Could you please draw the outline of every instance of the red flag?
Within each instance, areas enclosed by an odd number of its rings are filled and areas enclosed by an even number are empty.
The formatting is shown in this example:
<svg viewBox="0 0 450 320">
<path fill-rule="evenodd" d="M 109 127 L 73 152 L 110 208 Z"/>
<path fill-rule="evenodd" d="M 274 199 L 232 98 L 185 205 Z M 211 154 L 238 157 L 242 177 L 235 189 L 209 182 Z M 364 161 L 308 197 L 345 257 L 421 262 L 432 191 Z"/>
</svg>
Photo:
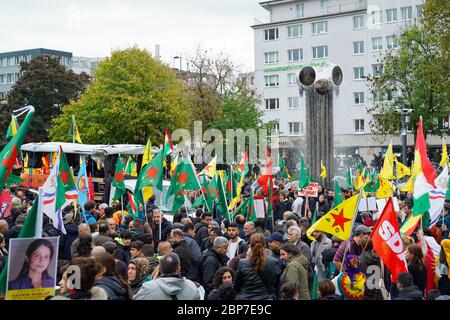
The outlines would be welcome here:
<svg viewBox="0 0 450 320">
<path fill-rule="evenodd" d="M 89 174 L 88 183 L 88 200 L 90 201 L 94 201 L 95 199 L 95 192 L 92 178 L 92 174 Z"/>
<path fill-rule="evenodd" d="M 266 155 L 266 170 L 264 174 L 260 177 L 257 179 L 258 183 L 262 188 L 264 192 L 265 195 L 268 195 L 268 180 L 271 179 L 272 179 L 272 165 L 270 155 L 268 150 L 266 149 L 265 153 Z"/>
<path fill-rule="evenodd" d="M 417 134 L 416 141 L 416 149 L 419 152 L 420 156 L 421 165 L 423 173 L 428 183 L 435 188 L 436 188 L 434 180 L 437 178 L 437 174 L 427 155 L 426 147 L 426 143 L 423 132 L 422 123 L 422 117 L 420 117 Z"/>
<path fill-rule="evenodd" d="M 133 213 L 134 215 L 137 211 L 137 208 L 132 194 L 129 192 L 127 192 L 129 203 L 130 206 Z"/>
<path fill-rule="evenodd" d="M 12 204 L 12 198 L 8 191 L 4 189 L 1 194 L 0 197 L 0 206 L 1 204 L 0 211 L 0 218 L 3 219 L 7 218 L 10 214 L 10 212 Z"/>
<path fill-rule="evenodd" d="M 392 272 L 392 282 L 396 282 L 398 274 L 401 272 L 407 272 L 407 264 L 402 240 L 400 234 L 395 210 L 393 204 L 392 198 L 390 198 L 387 203 L 376 225 L 373 230 L 371 237 L 373 242 L 374 249 L 388 269 Z"/>
</svg>

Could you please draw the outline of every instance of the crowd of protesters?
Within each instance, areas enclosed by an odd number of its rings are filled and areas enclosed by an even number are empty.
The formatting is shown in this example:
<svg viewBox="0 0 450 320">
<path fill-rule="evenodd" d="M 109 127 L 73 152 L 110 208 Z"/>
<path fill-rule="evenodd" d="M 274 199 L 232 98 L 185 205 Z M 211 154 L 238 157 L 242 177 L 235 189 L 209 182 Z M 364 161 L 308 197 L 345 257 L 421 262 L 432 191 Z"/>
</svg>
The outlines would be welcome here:
<svg viewBox="0 0 450 320">
<path fill-rule="evenodd" d="M 314 210 L 318 208 L 318 218 L 326 214 L 334 205 L 334 192 L 320 186 L 317 197 L 305 198 L 293 183 L 288 189 L 283 178 L 275 182 L 272 203 L 273 211 L 270 219 L 259 218 L 256 222 L 247 221 L 244 215 L 238 214 L 230 221 L 200 208 L 182 208 L 168 220 L 154 204 L 154 196 L 149 200 L 137 218 L 125 211 L 116 203 L 114 207 L 91 201 L 85 204 L 86 218 L 82 220 L 79 210 L 70 206 L 65 209 L 63 216 L 66 234 L 61 234 L 45 216 L 42 237 L 59 237 L 57 292 L 51 299 L 134 300 L 269 300 L 273 299 L 304 300 L 316 299 L 329 300 L 366 299 L 372 300 L 397 299 L 401 300 L 450 299 L 450 241 L 448 237 L 450 203 L 446 203 L 440 221 L 431 228 L 418 229 L 412 237 L 402 236 L 409 272 L 399 274 L 396 284 L 392 282 L 390 272 L 384 267 L 374 249 L 370 235 L 380 213 L 376 211 L 359 212 L 354 224 L 351 237 L 348 241 L 342 241 L 321 231 L 313 231 L 313 240 L 305 235 L 312 222 Z M 13 195 L 11 213 L 6 219 L 0 219 L 0 271 L 7 261 L 9 240 L 18 237 L 32 203 L 31 194 L 18 189 L 10 191 Z M 411 213 L 412 195 L 400 194 L 398 220 L 400 226 Z M 67 271 L 70 265 L 79 267 L 81 274 L 81 287 L 73 289 L 68 283 Z M 372 276 L 373 265 L 382 269 L 381 282 L 371 286 L 368 279 Z M 242 197 L 248 197 L 252 191 L 252 177 L 245 179 Z M 351 279 L 347 288 L 339 280 L 343 275 Z M 352 191 L 343 190 L 347 197 L 352 195 Z"/>
</svg>

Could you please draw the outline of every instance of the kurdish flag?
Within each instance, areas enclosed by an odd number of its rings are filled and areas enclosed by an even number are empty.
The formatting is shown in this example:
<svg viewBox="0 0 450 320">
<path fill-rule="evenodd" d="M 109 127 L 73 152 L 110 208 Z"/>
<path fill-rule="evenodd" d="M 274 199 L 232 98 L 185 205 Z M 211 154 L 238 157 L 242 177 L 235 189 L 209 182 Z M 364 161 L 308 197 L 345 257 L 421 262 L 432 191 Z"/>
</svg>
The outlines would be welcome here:
<svg viewBox="0 0 450 320">
<path fill-rule="evenodd" d="M 312 225 L 307 231 L 307 236 L 310 237 L 313 231 L 317 230 L 326 232 L 331 234 L 342 240 L 347 240 L 350 238 L 355 216 L 357 213 L 357 208 L 361 192 L 359 195 L 354 195 L 331 210 L 321 218 Z"/>
<path fill-rule="evenodd" d="M 196 190 L 200 189 L 200 185 L 198 180 L 196 176 L 194 167 L 189 156 L 184 156 L 180 162 L 177 166 L 174 174 L 171 180 L 170 186 L 167 193 L 166 198 L 166 202 L 170 196 L 175 194 L 183 190 Z"/>
<path fill-rule="evenodd" d="M 424 213 L 430 209 L 430 201 L 429 192 L 436 188 L 434 180 L 435 180 L 437 176 L 436 172 L 427 155 L 425 137 L 424 139 L 422 124 L 422 117 L 420 117 L 417 134 L 415 155 L 414 160 L 414 165 L 417 169 L 417 176 L 415 176 L 413 198 L 414 198 L 413 211 L 414 216 Z"/>
<path fill-rule="evenodd" d="M 77 128 L 74 115 L 72 115 L 72 120 L 71 125 L 69 131 L 69 135 L 71 135 L 73 140 L 73 143 L 75 143 L 75 141 L 81 144 L 82 144 L 82 142 L 81 138 L 79 134 L 78 128 Z"/>
<path fill-rule="evenodd" d="M 396 157 L 393 152 L 392 145 L 392 141 L 391 141 L 388 147 L 385 157 L 383 166 L 379 174 L 379 177 L 386 180 L 393 179 L 395 179 L 394 170 L 394 161 L 397 161 Z"/>
<path fill-rule="evenodd" d="M 16 116 L 12 115 L 12 119 L 7 131 L 7 135 L 6 135 L 5 139 L 8 139 L 10 137 L 14 137 L 16 134 L 19 126 L 18 125 Z"/>
<path fill-rule="evenodd" d="M 199 175 L 206 175 L 212 178 L 216 175 L 216 170 L 217 156 L 215 156 L 205 168 L 201 171 Z"/>
</svg>

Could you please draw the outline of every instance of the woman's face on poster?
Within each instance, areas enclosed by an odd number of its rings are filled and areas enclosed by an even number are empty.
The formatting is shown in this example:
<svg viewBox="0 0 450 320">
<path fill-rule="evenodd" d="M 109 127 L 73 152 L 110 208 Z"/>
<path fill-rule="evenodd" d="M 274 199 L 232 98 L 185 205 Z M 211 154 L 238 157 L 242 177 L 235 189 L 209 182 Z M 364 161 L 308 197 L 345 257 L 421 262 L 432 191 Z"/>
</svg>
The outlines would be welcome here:
<svg viewBox="0 0 450 320">
<path fill-rule="evenodd" d="M 33 252 L 30 258 L 26 258 L 29 264 L 29 269 L 34 272 L 40 273 L 44 272 L 47 268 L 50 262 L 51 258 L 51 252 L 49 248 L 43 245 L 41 245 Z"/>
</svg>

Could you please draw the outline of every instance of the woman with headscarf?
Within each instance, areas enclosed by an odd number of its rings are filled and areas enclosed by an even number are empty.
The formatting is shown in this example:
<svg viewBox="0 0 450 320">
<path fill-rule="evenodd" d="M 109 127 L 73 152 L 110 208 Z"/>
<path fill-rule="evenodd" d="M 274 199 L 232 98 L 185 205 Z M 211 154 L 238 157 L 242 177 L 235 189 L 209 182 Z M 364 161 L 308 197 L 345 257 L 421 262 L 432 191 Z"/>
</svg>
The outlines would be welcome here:
<svg viewBox="0 0 450 320">
<path fill-rule="evenodd" d="M 436 274 L 439 278 L 437 285 L 439 292 L 443 295 L 450 295 L 450 274 L 449 270 L 450 262 L 450 239 L 446 239 L 441 241 L 441 250 L 439 256 L 439 261 L 436 267 Z"/>
<path fill-rule="evenodd" d="M 151 280 L 152 278 L 150 274 L 150 267 L 147 259 L 138 257 L 131 260 L 128 265 L 128 281 L 132 295 L 136 294 L 144 283 Z"/>
<path fill-rule="evenodd" d="M 366 276 L 361 272 L 360 265 L 360 261 L 356 255 L 351 254 L 347 254 L 345 258 L 344 272 L 339 275 L 336 280 L 339 293 L 344 296 L 344 300 L 361 300 L 364 296 L 364 289 L 366 281 Z"/>
</svg>

